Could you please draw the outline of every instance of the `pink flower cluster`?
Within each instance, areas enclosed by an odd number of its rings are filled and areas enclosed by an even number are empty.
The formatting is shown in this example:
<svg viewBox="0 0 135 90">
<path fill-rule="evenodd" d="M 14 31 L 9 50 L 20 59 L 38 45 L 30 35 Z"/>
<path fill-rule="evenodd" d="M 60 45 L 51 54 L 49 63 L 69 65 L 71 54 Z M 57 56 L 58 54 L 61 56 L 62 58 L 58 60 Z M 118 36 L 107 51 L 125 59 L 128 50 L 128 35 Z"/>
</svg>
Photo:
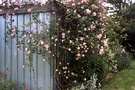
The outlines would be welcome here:
<svg viewBox="0 0 135 90">
<path fill-rule="evenodd" d="M 91 10 L 87 9 L 85 10 L 87 14 L 90 14 L 91 12 Z"/>
<path fill-rule="evenodd" d="M 15 7 L 14 10 L 15 11 L 19 10 L 19 8 L 17 7 Z"/>
<path fill-rule="evenodd" d="M 91 5 L 92 9 L 97 9 L 99 7 L 94 4 L 93 4 Z"/>
<path fill-rule="evenodd" d="M 14 38 L 13 37 L 15 36 L 16 30 L 14 28 L 11 32 L 10 37 Z"/>
</svg>

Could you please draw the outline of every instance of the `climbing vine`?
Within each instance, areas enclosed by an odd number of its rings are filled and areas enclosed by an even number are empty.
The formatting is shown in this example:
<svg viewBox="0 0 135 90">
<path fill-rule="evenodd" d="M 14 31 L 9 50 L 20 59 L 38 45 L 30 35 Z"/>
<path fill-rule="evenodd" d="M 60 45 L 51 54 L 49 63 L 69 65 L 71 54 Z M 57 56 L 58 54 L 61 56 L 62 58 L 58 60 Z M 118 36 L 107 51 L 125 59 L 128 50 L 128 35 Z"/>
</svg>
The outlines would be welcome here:
<svg viewBox="0 0 135 90">
<path fill-rule="evenodd" d="M 106 76 L 107 73 L 111 64 L 107 63 L 109 62 L 110 53 L 114 53 L 118 51 L 119 43 L 115 36 L 117 36 L 115 32 L 113 32 L 113 27 L 111 27 L 111 19 L 110 17 L 106 15 L 106 8 L 103 4 L 102 0 L 66 0 L 64 4 L 57 2 L 57 6 L 58 5 L 61 7 L 60 16 L 57 15 L 58 12 L 52 11 L 51 13 L 53 18 L 50 18 L 50 22 L 49 24 L 45 22 L 38 19 L 38 13 L 35 13 L 33 9 L 32 8 L 28 8 L 27 7 L 26 12 L 30 14 L 32 21 L 22 25 L 23 30 L 19 30 L 16 26 L 9 28 L 5 35 L 6 35 L 6 41 L 8 42 L 7 38 L 20 38 L 16 43 L 18 50 L 25 48 L 25 54 L 28 59 L 32 64 L 32 60 L 33 54 L 38 53 L 36 54 L 42 55 L 43 59 L 43 61 L 48 60 L 49 63 L 50 58 L 48 57 L 49 53 L 51 56 L 56 58 L 56 64 L 57 66 L 54 72 L 55 72 L 55 78 L 56 82 L 59 87 L 59 89 L 63 89 L 72 87 L 87 81 L 91 80 L 91 76 L 95 75 L 97 79 L 97 80 L 96 84 L 102 82 Z M 3 4 L 7 6 L 7 8 L 11 7 L 12 5 L 16 5 L 18 6 L 13 8 L 14 12 L 13 15 L 15 15 L 15 12 L 19 11 L 21 8 L 21 4 L 18 3 L 20 2 L 12 2 L 7 4 L 6 1 L 3 0 Z M 35 23 L 38 25 L 39 29 L 32 27 L 28 31 L 28 27 Z M 40 5 L 43 9 L 47 6 L 46 3 L 41 3 Z M 37 4 L 37 1 L 36 3 L 25 0 L 25 4 L 30 3 Z M 5 18 L 7 20 L 9 15 L 7 11 Z M 6 13 L 1 9 L 0 9 L 0 13 Z M 109 36 L 112 34 L 114 39 L 110 39 L 113 38 Z M 54 19 L 53 15 L 55 15 L 58 17 L 55 18 Z M 117 64 L 113 63 L 113 67 Z M 62 81 L 58 78 L 62 77 Z M 15 20 L 11 20 L 12 23 Z"/>
</svg>

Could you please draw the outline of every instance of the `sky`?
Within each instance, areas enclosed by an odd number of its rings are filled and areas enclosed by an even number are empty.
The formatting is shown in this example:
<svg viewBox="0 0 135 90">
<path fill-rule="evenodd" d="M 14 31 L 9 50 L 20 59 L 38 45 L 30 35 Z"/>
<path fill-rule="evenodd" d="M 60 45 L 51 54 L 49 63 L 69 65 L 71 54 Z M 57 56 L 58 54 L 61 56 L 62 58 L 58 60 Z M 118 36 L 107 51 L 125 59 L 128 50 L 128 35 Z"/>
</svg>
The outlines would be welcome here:
<svg viewBox="0 0 135 90">
<path fill-rule="evenodd" d="M 134 2 L 135 2 L 135 0 L 131 0 Z"/>
</svg>

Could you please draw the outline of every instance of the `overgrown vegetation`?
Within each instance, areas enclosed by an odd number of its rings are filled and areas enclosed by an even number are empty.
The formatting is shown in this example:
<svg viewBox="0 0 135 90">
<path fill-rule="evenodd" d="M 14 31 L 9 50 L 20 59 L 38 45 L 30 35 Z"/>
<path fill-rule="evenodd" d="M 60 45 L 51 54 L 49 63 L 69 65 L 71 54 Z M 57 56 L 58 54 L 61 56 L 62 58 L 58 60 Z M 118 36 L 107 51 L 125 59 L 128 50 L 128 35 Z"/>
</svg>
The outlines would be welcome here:
<svg viewBox="0 0 135 90">
<path fill-rule="evenodd" d="M 60 17 L 56 18 L 51 18 L 50 22 L 44 22 L 38 19 L 38 12 L 36 15 L 32 9 L 28 7 L 27 12 L 31 15 L 31 21 L 26 24 L 22 25 L 22 29 L 20 31 L 16 26 L 12 26 L 12 28 L 8 28 L 7 32 L 5 33 L 6 37 L 6 41 L 8 41 L 8 38 L 15 38 L 17 41 L 16 46 L 17 44 L 18 51 L 25 47 L 25 54 L 31 63 L 30 68 L 31 68 L 33 64 L 32 60 L 33 54 L 37 53 L 43 57 L 43 61 L 48 60 L 49 63 L 50 58 L 46 55 L 49 54 L 56 58 L 57 66 L 55 71 L 55 79 L 59 89 L 63 90 L 68 88 L 70 89 L 79 85 L 83 84 L 87 85 L 91 85 L 93 82 L 95 87 L 93 89 L 97 88 L 98 84 L 103 83 L 112 77 L 107 74 L 115 74 L 119 71 L 125 68 L 130 66 L 131 62 L 131 57 L 124 49 L 121 43 L 128 38 L 123 30 L 128 30 L 127 27 L 122 27 L 126 24 L 128 26 L 133 26 L 132 24 L 128 25 L 125 20 L 123 25 L 121 20 L 123 20 L 122 16 L 117 16 L 109 17 L 106 14 L 106 8 L 101 4 L 104 3 L 100 0 L 96 1 L 97 0 L 78 0 L 74 1 L 70 0 L 66 0 L 64 5 L 59 3 L 58 4 L 62 7 L 64 11 Z M 38 28 L 31 27 L 33 23 L 39 25 Z M 57 14 L 53 10 L 52 15 Z M 93 75 L 96 80 L 91 78 Z M 92 89 L 92 87 L 87 87 L 88 89 Z M 15 8 L 15 11 L 20 9 Z M 31 26 L 30 30 L 27 29 Z M 11 22 L 15 22 L 12 19 Z M 62 80 L 59 79 L 60 76 Z M 88 81 L 94 80 L 91 82 Z M 86 84 L 84 83 L 89 82 Z M 8 20 L 8 14 L 7 17 Z M 120 11 L 119 14 L 120 15 Z"/>
<path fill-rule="evenodd" d="M 115 76 L 102 87 L 102 90 L 134 90 L 135 88 L 135 81 L 134 83 L 135 79 L 135 74 L 134 76 L 135 72 L 135 62 L 133 59 L 131 66 L 125 69 L 124 69 L 116 74 Z"/>
<path fill-rule="evenodd" d="M 6 72 L 5 73 L 1 72 L 0 73 L 0 90 L 9 90 L 13 89 L 14 85 L 13 81 L 8 77 L 10 70 L 9 68 L 6 68 Z"/>
</svg>

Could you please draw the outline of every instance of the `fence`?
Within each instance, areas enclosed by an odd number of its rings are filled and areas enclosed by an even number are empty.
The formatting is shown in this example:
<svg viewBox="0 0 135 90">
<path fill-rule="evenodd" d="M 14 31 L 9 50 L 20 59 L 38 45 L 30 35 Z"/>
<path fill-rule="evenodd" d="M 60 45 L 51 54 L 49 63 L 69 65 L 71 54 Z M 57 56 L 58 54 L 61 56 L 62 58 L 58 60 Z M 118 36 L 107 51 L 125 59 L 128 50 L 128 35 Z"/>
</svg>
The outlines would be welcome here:
<svg viewBox="0 0 135 90">
<path fill-rule="evenodd" d="M 4 16 L 0 16 L 0 32 L 1 30 L 0 37 L 0 72 L 2 72 L 6 73 L 6 68 L 10 68 L 11 69 L 9 73 L 8 72 L 8 77 L 12 79 L 14 82 L 16 86 L 25 88 L 27 87 L 31 90 L 56 90 L 56 87 L 54 81 L 54 75 L 53 71 L 55 67 L 53 64 L 55 63 L 55 58 L 50 58 L 51 63 L 47 63 L 49 62 L 43 60 L 43 59 L 40 55 L 36 54 L 33 57 L 33 68 L 28 67 L 29 62 L 25 57 L 24 53 L 25 51 L 25 46 L 22 50 L 18 50 L 16 46 L 16 40 L 10 38 L 8 43 L 6 43 L 4 39 L 5 37 L 5 33 L 8 29 L 8 27 L 11 28 L 14 26 L 21 30 L 22 29 L 21 26 L 23 24 L 27 24 L 25 23 L 31 22 L 31 19 L 29 14 L 19 14 L 14 16 L 10 14 L 8 20 L 4 21 L 6 20 L 2 17 Z M 51 12 L 48 12 L 44 13 L 39 13 L 39 17 L 38 18 L 42 21 L 49 23 L 51 15 Z M 39 28 L 37 24 L 35 24 L 27 28 L 31 29 L 29 28 L 33 27 L 38 29 Z M 10 20 L 14 20 L 15 21 L 10 23 L 12 24 L 9 24 Z M 50 65 L 51 64 L 53 65 Z"/>
</svg>

